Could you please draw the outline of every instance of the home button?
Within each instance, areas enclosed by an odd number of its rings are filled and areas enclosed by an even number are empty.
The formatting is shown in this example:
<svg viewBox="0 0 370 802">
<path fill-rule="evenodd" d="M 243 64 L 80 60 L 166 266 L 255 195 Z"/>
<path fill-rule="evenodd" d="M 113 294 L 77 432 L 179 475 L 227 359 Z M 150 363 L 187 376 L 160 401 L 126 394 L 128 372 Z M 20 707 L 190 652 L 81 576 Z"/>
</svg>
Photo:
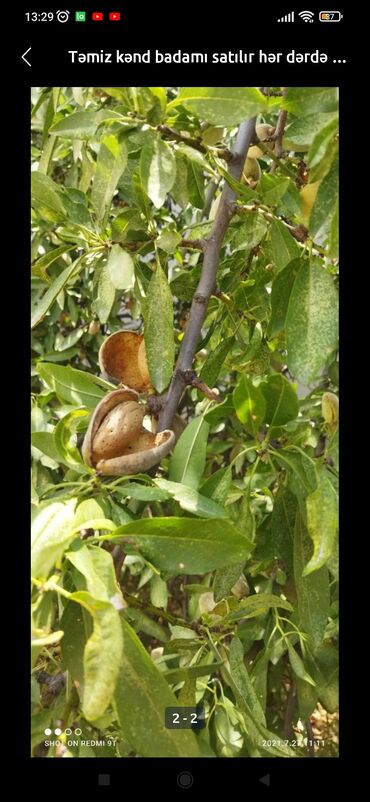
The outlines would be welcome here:
<svg viewBox="0 0 370 802">
<path fill-rule="evenodd" d="M 188 788 L 192 786 L 194 781 L 194 779 L 191 773 L 189 772 L 182 772 L 178 775 L 177 780 L 177 784 L 182 788 Z"/>
</svg>

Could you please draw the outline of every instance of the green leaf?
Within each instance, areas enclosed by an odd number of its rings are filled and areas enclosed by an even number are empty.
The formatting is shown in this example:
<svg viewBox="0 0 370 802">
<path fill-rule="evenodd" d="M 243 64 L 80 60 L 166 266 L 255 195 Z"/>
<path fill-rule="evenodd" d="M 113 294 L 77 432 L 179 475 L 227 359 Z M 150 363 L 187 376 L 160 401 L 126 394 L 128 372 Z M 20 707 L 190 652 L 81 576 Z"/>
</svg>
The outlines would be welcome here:
<svg viewBox="0 0 370 802">
<path fill-rule="evenodd" d="M 75 530 L 82 527 L 88 522 L 92 520 L 103 519 L 105 516 L 105 511 L 99 502 L 93 498 L 80 501 L 77 506 L 73 523 L 73 529 Z"/>
<path fill-rule="evenodd" d="M 200 374 L 200 379 L 208 385 L 208 386 L 213 387 L 216 382 L 221 371 L 226 357 L 233 346 L 235 341 L 233 337 L 229 337 L 219 343 L 215 349 L 209 353 L 202 367 Z"/>
<path fill-rule="evenodd" d="M 298 602 L 299 626 L 311 639 L 314 647 L 321 646 L 328 617 L 330 599 L 329 594 L 329 576 L 327 568 L 324 566 L 308 576 L 302 576 L 311 552 L 311 542 L 305 525 L 299 510 L 297 509 L 294 538 L 294 576 Z"/>
<path fill-rule="evenodd" d="M 203 495 L 213 499 L 221 504 L 225 504 L 232 482 L 232 470 L 231 465 L 216 471 L 201 484 L 200 490 Z"/>
<path fill-rule="evenodd" d="M 315 379 L 336 346 L 338 335 L 338 296 L 332 278 L 325 268 L 312 261 L 310 265 L 305 262 L 298 271 L 290 297 L 286 320 L 287 360 L 289 369 L 294 376 L 305 384 Z"/>
<path fill-rule="evenodd" d="M 214 581 L 213 590 L 215 602 L 218 602 L 230 595 L 232 589 L 242 574 L 245 562 L 241 563 L 237 563 L 233 565 L 220 568 L 216 571 Z"/>
<path fill-rule="evenodd" d="M 144 501 L 166 501 L 171 497 L 168 492 L 158 487 L 153 487 L 136 483 L 129 483 L 115 488 L 115 492 L 122 496 Z"/>
<path fill-rule="evenodd" d="M 140 170 L 143 187 L 156 208 L 162 208 L 167 195 L 174 183 L 176 175 L 176 164 L 175 157 L 169 145 L 159 137 L 149 144 L 144 146 L 141 153 L 140 164 Z"/>
<path fill-rule="evenodd" d="M 233 126 L 266 110 L 268 105 L 266 97 L 255 87 L 182 87 L 176 100 L 169 104 L 168 109 L 180 104 L 204 120 L 214 125 L 227 126 Z"/>
<path fill-rule="evenodd" d="M 191 270 L 184 271 L 178 274 L 169 284 L 172 294 L 181 300 L 192 301 L 193 296 L 196 291 L 199 282 L 200 274 L 200 268 L 196 267 Z"/>
<path fill-rule="evenodd" d="M 289 264 L 293 260 L 297 259 L 301 255 L 301 251 L 297 242 L 288 229 L 284 224 L 278 221 L 273 221 L 270 227 L 270 236 L 272 257 L 276 266 L 279 271 Z"/>
<path fill-rule="evenodd" d="M 106 710 L 112 699 L 116 685 L 122 651 L 122 638 L 120 626 L 120 618 L 116 609 L 108 602 L 96 598 L 87 591 L 78 591 L 69 595 L 70 600 L 79 603 L 91 614 L 93 621 L 93 632 L 86 643 L 84 651 L 84 680 L 82 702 L 82 713 L 87 720 L 92 722 L 99 718 Z"/>
<path fill-rule="evenodd" d="M 93 306 L 93 311 L 98 317 L 101 324 L 105 324 L 108 320 L 115 300 L 115 294 L 116 292 L 114 284 L 112 283 L 110 271 L 108 265 L 108 260 L 104 257 L 99 258 L 99 274 L 96 299 L 94 299 Z"/>
<path fill-rule="evenodd" d="M 75 369 L 69 366 L 63 366 L 46 363 L 38 363 L 37 368 L 39 374 L 45 382 L 56 394 L 61 401 L 65 401 L 74 405 L 84 406 L 92 410 L 108 391 L 115 389 L 111 384 L 89 373 Z"/>
<path fill-rule="evenodd" d="M 48 283 L 50 283 L 50 278 L 47 273 L 47 268 L 62 255 L 68 253 L 74 246 L 64 244 L 58 247 L 53 248 L 34 262 L 31 268 L 31 273 L 33 277 L 40 277 Z"/>
<path fill-rule="evenodd" d="M 246 250 L 250 250 L 254 248 L 259 244 L 266 233 L 269 225 L 267 221 L 260 215 L 256 212 L 246 215 L 243 219 L 243 223 L 238 226 L 230 241 L 231 247 L 233 251 Z"/>
<path fill-rule="evenodd" d="M 91 196 L 91 200 L 96 212 L 98 221 L 102 220 L 110 206 L 117 184 L 127 164 L 127 147 L 124 140 L 120 141 L 117 136 L 111 134 L 102 138 L 97 161 Z"/>
<path fill-rule="evenodd" d="M 328 257 L 332 259 L 338 258 L 339 248 L 339 198 L 337 198 L 334 211 L 332 216 L 328 240 Z"/>
<path fill-rule="evenodd" d="M 287 191 L 290 184 L 290 178 L 283 178 L 263 172 L 258 185 L 258 192 L 264 204 L 271 206 L 277 205 Z"/>
<path fill-rule="evenodd" d="M 54 134 L 61 137 L 81 139 L 90 139 L 94 137 L 97 127 L 105 120 L 121 116 L 114 111 L 102 109 L 103 110 L 91 112 L 88 111 L 78 112 L 68 115 L 49 128 L 49 133 Z"/>
<path fill-rule="evenodd" d="M 146 355 L 150 377 L 158 392 L 162 392 L 169 384 L 172 374 L 175 352 L 175 347 L 173 329 L 173 297 L 164 272 L 158 263 L 148 287 L 144 315 L 144 331 Z"/>
<path fill-rule="evenodd" d="M 151 208 L 149 199 L 147 195 L 144 191 L 139 169 L 138 167 L 132 171 L 131 178 L 129 185 L 129 191 L 124 192 L 130 203 L 133 200 L 144 216 L 146 221 L 150 223 L 151 221 Z M 119 185 L 121 195 L 122 193 L 122 187 L 123 183 L 121 178 Z M 131 163 L 129 160 L 129 166 L 126 171 L 125 177 L 130 168 Z"/>
<path fill-rule="evenodd" d="M 227 614 L 223 619 L 223 623 L 235 621 L 240 619 L 257 617 L 263 614 L 272 608 L 281 608 L 290 612 L 292 611 L 292 605 L 287 601 L 275 595 L 266 593 L 258 593 L 241 600 L 239 603 L 238 609 Z"/>
<path fill-rule="evenodd" d="M 167 585 L 165 581 L 158 575 L 154 574 L 151 579 L 150 584 L 150 598 L 151 604 L 158 608 L 166 609 L 168 601 L 168 594 Z"/>
<path fill-rule="evenodd" d="M 289 381 L 281 374 L 273 374 L 268 377 L 266 382 L 262 382 L 258 389 L 260 390 L 266 402 L 265 419 L 271 427 L 284 425 L 288 422 L 297 418 L 299 410 L 298 398 L 296 392 Z"/>
<path fill-rule="evenodd" d="M 185 666 L 182 668 L 178 668 L 170 669 L 164 672 L 164 675 L 170 684 L 177 684 L 178 682 L 187 681 L 193 678 L 209 676 L 216 671 L 223 665 L 223 661 L 206 664 L 201 664 L 189 666 Z"/>
<path fill-rule="evenodd" d="M 111 554 L 107 551 L 97 546 L 78 544 L 74 551 L 67 552 L 66 556 L 79 572 L 85 577 L 88 591 L 96 600 L 100 600 L 108 602 L 112 604 L 116 610 L 121 610 L 125 607 L 120 588 L 115 578 L 114 565 Z"/>
<path fill-rule="evenodd" d="M 310 560 L 305 567 L 303 574 L 305 576 L 319 569 L 327 562 L 333 551 L 336 540 L 338 525 L 338 504 L 337 495 L 324 469 L 321 469 L 318 477 L 318 485 L 316 489 L 312 494 L 308 495 L 306 500 L 307 520 L 307 528 L 314 545 L 314 551 Z"/>
<path fill-rule="evenodd" d="M 303 662 L 301 658 L 288 640 L 286 642 L 287 644 L 289 659 L 292 669 L 296 677 L 313 686 L 317 685 L 315 681 L 306 670 Z"/>
<path fill-rule="evenodd" d="M 58 185 L 50 178 L 46 175 L 34 170 L 31 174 L 31 205 L 43 219 L 49 222 L 54 223 L 63 221 L 66 213 L 61 199 L 57 191 Z"/>
<path fill-rule="evenodd" d="M 162 479 L 157 479 L 155 482 L 157 486 L 168 492 L 175 500 L 179 502 L 181 508 L 199 517 L 210 518 L 218 518 L 227 517 L 225 510 L 216 502 L 200 494 L 194 489 L 183 484 Z"/>
<path fill-rule="evenodd" d="M 312 238 L 318 238 L 319 240 L 326 236 L 331 224 L 336 211 L 336 205 L 338 197 L 339 176 L 338 157 L 335 157 L 329 171 L 320 183 L 315 201 L 310 215 L 309 224 L 309 231 Z"/>
<path fill-rule="evenodd" d="M 31 545 L 31 573 L 34 578 L 47 578 L 51 570 L 60 559 L 68 546 L 75 537 L 73 532 L 72 525 L 76 503 L 76 498 L 65 502 L 53 502 L 45 506 L 37 508 L 32 520 Z"/>
<path fill-rule="evenodd" d="M 270 297 L 265 287 L 261 285 L 251 286 L 250 287 L 249 280 L 241 281 L 235 293 L 234 298 L 235 304 L 238 309 L 246 310 L 251 317 L 258 321 L 263 321 L 269 316 L 270 310 Z"/>
<path fill-rule="evenodd" d="M 38 299 L 32 311 L 31 318 L 31 328 L 33 328 L 41 322 L 61 291 L 62 291 L 72 276 L 76 277 L 83 266 L 82 256 L 80 257 L 63 270 L 43 295 L 41 299 Z"/>
<path fill-rule="evenodd" d="M 61 626 L 64 632 L 64 636 L 61 643 L 61 648 L 63 663 L 63 668 L 68 671 L 72 680 L 78 683 L 79 696 L 83 696 L 84 684 L 84 667 L 83 663 L 84 649 L 88 638 L 91 634 L 91 627 L 86 627 L 86 614 L 80 606 L 70 601 L 66 605 L 61 620 Z"/>
<path fill-rule="evenodd" d="M 84 652 L 84 682 L 82 702 L 83 713 L 87 720 L 93 721 L 103 715 L 111 701 L 115 690 L 122 657 L 123 642 L 119 612 L 124 606 L 121 593 L 115 578 L 112 556 L 105 550 L 92 546 L 82 546 L 78 550 L 67 554 L 69 560 L 86 579 L 88 594 L 85 594 L 85 605 L 93 617 L 93 631 L 86 644 Z M 70 596 L 75 600 L 79 593 Z M 93 600 L 89 605 L 89 594 Z"/>
<path fill-rule="evenodd" d="M 339 684 L 338 680 L 339 668 L 339 657 L 337 648 L 329 643 L 323 643 L 311 654 L 308 650 L 307 661 L 310 671 L 316 682 L 318 693 L 318 697 L 321 703 L 329 713 L 333 713 L 338 710 L 339 702 Z"/>
<path fill-rule="evenodd" d="M 228 396 L 223 402 L 218 404 L 208 411 L 204 413 L 204 417 L 207 422 L 212 426 L 217 424 L 220 420 L 225 421 L 225 419 L 234 415 L 234 407 L 232 401 L 231 396 Z"/>
<path fill-rule="evenodd" d="M 294 532 L 297 507 L 297 498 L 289 489 L 284 486 L 280 486 L 275 499 L 273 511 L 271 517 L 271 538 L 276 544 L 277 556 L 280 555 L 288 571 L 292 571 L 293 563 Z"/>
<path fill-rule="evenodd" d="M 297 699 L 297 705 L 299 716 L 303 722 L 309 720 L 317 705 L 318 699 L 318 692 L 317 685 L 313 686 L 305 681 L 296 677 Z"/>
<path fill-rule="evenodd" d="M 300 151 L 302 152 L 307 151 L 312 144 L 317 134 L 331 122 L 335 118 L 337 118 L 337 111 L 329 112 L 320 112 L 301 118 L 294 119 L 287 129 L 283 139 L 283 145 L 284 149 Z"/>
<path fill-rule="evenodd" d="M 113 287 L 118 290 L 129 290 L 133 288 L 135 279 L 134 266 L 133 260 L 130 254 L 123 250 L 118 244 L 112 246 L 107 264 L 107 270 Z"/>
<path fill-rule="evenodd" d="M 32 749 L 42 743 L 45 739 L 45 728 L 49 726 L 52 718 L 53 712 L 49 709 L 42 709 L 32 715 L 31 722 L 31 747 Z"/>
<path fill-rule="evenodd" d="M 273 456 L 282 464 L 284 468 L 289 470 L 296 483 L 299 490 L 303 496 L 313 492 L 317 486 L 317 478 L 315 461 L 298 447 L 292 446 L 279 451 L 275 450 Z"/>
<path fill-rule="evenodd" d="M 112 220 L 111 225 L 112 240 L 116 242 L 120 242 L 125 240 L 133 222 L 132 228 L 137 227 L 133 224 L 138 224 L 139 222 L 138 212 L 136 208 L 126 208 Z"/>
<path fill-rule="evenodd" d="M 337 132 L 338 128 L 338 117 L 336 117 L 328 122 L 316 135 L 310 147 L 307 159 L 307 163 L 311 169 L 317 165 L 326 154 L 328 146 L 329 146 Z"/>
<path fill-rule="evenodd" d="M 202 209 L 203 207 L 205 198 L 204 193 L 204 177 L 202 167 L 192 159 L 185 156 L 187 167 L 187 193 L 189 202 L 197 209 Z"/>
<path fill-rule="evenodd" d="M 255 715 L 237 685 L 226 664 L 223 668 L 223 673 L 234 694 L 237 703 L 243 717 L 243 729 L 249 753 L 259 757 L 261 754 L 269 757 L 273 756 L 280 757 L 297 757 L 296 752 L 288 746 L 280 739 L 267 729 Z M 273 743 L 268 746 L 265 744 L 266 740 Z"/>
<path fill-rule="evenodd" d="M 188 181 L 187 160 L 183 154 L 178 150 L 175 151 L 176 169 L 176 178 L 171 190 L 171 194 L 175 201 L 184 209 L 189 202 L 188 187 Z"/>
<path fill-rule="evenodd" d="M 239 381 L 233 393 L 233 400 L 237 416 L 244 425 L 246 429 L 252 436 L 256 436 L 262 424 L 265 419 L 266 405 L 265 399 L 260 387 L 256 387 L 246 376 L 242 376 Z"/>
<path fill-rule="evenodd" d="M 82 419 L 88 416 L 88 411 L 84 409 L 80 409 L 71 411 L 60 420 L 55 428 L 54 432 L 55 444 L 61 459 L 76 471 L 86 473 L 86 466 L 84 466 L 81 455 L 75 443 L 70 441 L 75 435 L 76 428 Z"/>
<path fill-rule="evenodd" d="M 157 240 L 157 244 L 160 248 L 168 253 L 174 253 L 178 245 L 182 238 L 180 233 L 172 229 L 168 228 L 166 229 L 162 229 L 161 233 Z"/>
<path fill-rule="evenodd" d="M 243 647 L 241 640 L 237 637 L 233 637 L 230 646 L 229 654 L 230 668 L 230 672 L 234 682 L 237 687 L 240 694 L 243 698 L 248 706 L 255 720 L 265 726 L 266 722 L 264 713 L 245 665 Z"/>
<path fill-rule="evenodd" d="M 135 542 L 144 555 L 161 571 L 168 571 L 175 574 L 188 574 L 205 573 L 225 565 L 246 560 L 251 544 L 228 519 L 205 519 L 199 520 L 195 518 L 160 518 L 144 519 L 120 526 L 112 535 L 103 537 L 111 541 L 128 539 Z"/>
<path fill-rule="evenodd" d="M 92 221 L 90 213 L 87 207 L 87 198 L 85 193 L 73 187 L 66 187 L 65 185 L 63 193 L 63 201 L 66 211 L 69 223 L 74 223 L 78 225 L 87 227 L 88 229 L 92 229 Z"/>
<path fill-rule="evenodd" d="M 281 100 L 281 107 L 298 117 L 305 117 L 311 114 L 336 111 L 338 106 L 338 89 L 335 87 L 290 87 L 286 97 Z"/>
<path fill-rule="evenodd" d="M 269 325 L 269 335 L 272 339 L 285 328 L 285 324 L 289 301 L 294 282 L 302 263 L 302 259 L 294 259 L 285 266 L 277 275 L 272 283 L 271 298 L 271 317 Z"/>
<path fill-rule="evenodd" d="M 149 656 L 144 647 L 128 623 L 122 618 L 123 651 L 115 696 L 115 704 L 118 720 L 124 737 L 137 754 L 143 757 L 200 757 L 196 738 L 193 732 L 186 730 L 178 731 L 165 728 L 165 708 L 177 705 L 177 700 L 163 676 Z"/>
<path fill-rule="evenodd" d="M 186 427 L 182 433 L 176 445 L 170 460 L 169 479 L 174 482 L 178 482 L 192 488 L 197 489 L 205 467 L 207 442 L 209 430 L 209 425 L 201 415 L 193 419 Z"/>
<path fill-rule="evenodd" d="M 38 449 L 44 454 L 57 463 L 62 461 L 60 453 L 56 446 L 53 432 L 40 431 L 36 431 L 31 433 L 31 442 L 34 447 Z"/>
</svg>

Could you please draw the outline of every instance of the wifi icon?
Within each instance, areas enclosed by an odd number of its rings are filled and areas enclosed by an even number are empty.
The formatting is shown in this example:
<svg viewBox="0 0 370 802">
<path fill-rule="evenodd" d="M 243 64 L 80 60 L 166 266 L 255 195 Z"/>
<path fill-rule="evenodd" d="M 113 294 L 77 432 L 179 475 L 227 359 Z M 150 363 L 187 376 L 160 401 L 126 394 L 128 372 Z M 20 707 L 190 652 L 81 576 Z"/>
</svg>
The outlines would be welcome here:
<svg viewBox="0 0 370 802">
<path fill-rule="evenodd" d="M 314 12 L 308 11 L 301 11 L 303 12 L 299 12 L 298 15 L 304 22 L 313 22 L 314 14 Z"/>
</svg>

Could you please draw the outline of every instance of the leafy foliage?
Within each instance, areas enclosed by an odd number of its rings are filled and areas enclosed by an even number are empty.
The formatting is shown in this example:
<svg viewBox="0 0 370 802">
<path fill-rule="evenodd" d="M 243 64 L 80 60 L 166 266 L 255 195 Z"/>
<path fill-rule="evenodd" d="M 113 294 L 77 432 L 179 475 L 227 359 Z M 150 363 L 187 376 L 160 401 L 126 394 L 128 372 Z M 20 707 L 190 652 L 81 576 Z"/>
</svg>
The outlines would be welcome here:
<svg viewBox="0 0 370 802">
<path fill-rule="evenodd" d="M 32 90 L 32 473 L 32 747 L 34 756 L 105 757 L 145 756 L 304 757 L 312 753 L 306 724 L 320 705 L 333 715 L 337 710 L 338 569 L 337 564 L 338 417 L 337 413 L 338 125 L 336 89 L 328 87 L 277 89 L 269 97 L 256 87 L 142 87 L 49 87 Z M 107 336 L 121 330 L 143 332 L 153 395 L 167 393 L 203 265 L 202 241 L 209 235 L 225 180 L 236 193 L 235 209 L 222 246 L 214 291 L 209 301 L 193 366 L 198 381 L 188 386 L 180 403 L 175 450 L 153 471 L 115 478 L 100 476 L 83 462 L 80 450 L 92 410 L 115 386 L 100 371 L 97 352 Z M 262 178 L 250 182 L 233 180 L 225 170 L 225 156 L 235 141 L 238 125 L 250 116 L 275 128 L 281 108 L 288 114 L 279 157 L 273 141 L 265 144 L 258 157 Z M 204 705 L 206 727 L 197 732 L 165 728 L 166 707 Z M 44 742 L 44 730 L 62 723 L 96 744 L 89 747 L 62 734 L 58 746 Z M 336 754 L 335 736 L 328 745 L 318 741 L 316 755 Z M 205 384 L 219 389 L 220 399 L 201 394 Z"/>
</svg>

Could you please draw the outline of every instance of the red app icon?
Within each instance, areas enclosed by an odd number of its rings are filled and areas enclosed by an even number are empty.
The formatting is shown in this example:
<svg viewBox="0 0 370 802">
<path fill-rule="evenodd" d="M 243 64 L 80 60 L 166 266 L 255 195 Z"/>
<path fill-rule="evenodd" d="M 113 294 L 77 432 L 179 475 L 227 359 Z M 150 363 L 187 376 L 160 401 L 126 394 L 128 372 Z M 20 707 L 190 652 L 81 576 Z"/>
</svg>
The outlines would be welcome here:
<svg viewBox="0 0 370 802">
<path fill-rule="evenodd" d="M 114 21 L 118 21 L 121 19 L 121 15 L 120 12 L 110 12 L 109 15 L 109 20 Z"/>
<path fill-rule="evenodd" d="M 95 21 L 102 21 L 104 17 L 104 14 L 101 12 L 93 12 L 92 15 L 92 20 Z"/>
</svg>

